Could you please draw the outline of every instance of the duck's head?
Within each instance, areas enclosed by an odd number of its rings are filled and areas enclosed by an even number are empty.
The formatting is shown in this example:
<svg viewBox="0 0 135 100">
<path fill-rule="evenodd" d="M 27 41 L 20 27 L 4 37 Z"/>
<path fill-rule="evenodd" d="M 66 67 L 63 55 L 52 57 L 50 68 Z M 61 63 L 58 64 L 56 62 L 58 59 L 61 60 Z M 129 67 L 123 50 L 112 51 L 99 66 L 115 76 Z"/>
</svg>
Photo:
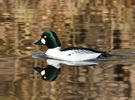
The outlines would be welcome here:
<svg viewBox="0 0 135 100">
<path fill-rule="evenodd" d="M 36 67 L 34 68 L 38 73 L 39 71 L 39 73 L 41 76 L 43 80 L 50 82 L 55 80 L 59 74 L 60 73 L 60 69 L 58 69 L 50 65 L 49 65 L 45 68 Z"/>
<path fill-rule="evenodd" d="M 62 46 L 61 45 L 59 40 L 55 32 L 51 31 L 52 30 L 48 30 L 46 31 L 41 35 L 41 39 L 38 41 L 34 43 L 37 45 L 45 45 L 49 48 L 54 48 Z"/>
</svg>

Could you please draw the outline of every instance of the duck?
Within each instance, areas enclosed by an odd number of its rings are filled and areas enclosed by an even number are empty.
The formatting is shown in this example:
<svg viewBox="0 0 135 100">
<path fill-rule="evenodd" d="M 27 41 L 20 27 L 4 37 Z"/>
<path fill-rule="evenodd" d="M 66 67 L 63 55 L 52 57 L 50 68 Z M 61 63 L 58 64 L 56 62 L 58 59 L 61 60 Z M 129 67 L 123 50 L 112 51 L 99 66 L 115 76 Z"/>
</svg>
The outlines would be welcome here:
<svg viewBox="0 0 135 100">
<path fill-rule="evenodd" d="M 44 34 L 42 34 L 40 39 L 36 42 L 33 44 L 38 45 L 43 45 L 48 47 L 48 50 L 44 53 L 47 57 L 48 58 L 61 60 L 70 61 L 85 61 L 92 60 L 104 57 L 106 57 L 110 56 L 110 54 L 106 52 L 98 51 L 91 49 L 87 48 L 75 47 L 70 47 L 63 49 L 61 49 L 61 44 L 59 39 L 55 32 L 51 31 L 52 30 L 48 30 L 44 32 L 42 33 Z"/>
</svg>

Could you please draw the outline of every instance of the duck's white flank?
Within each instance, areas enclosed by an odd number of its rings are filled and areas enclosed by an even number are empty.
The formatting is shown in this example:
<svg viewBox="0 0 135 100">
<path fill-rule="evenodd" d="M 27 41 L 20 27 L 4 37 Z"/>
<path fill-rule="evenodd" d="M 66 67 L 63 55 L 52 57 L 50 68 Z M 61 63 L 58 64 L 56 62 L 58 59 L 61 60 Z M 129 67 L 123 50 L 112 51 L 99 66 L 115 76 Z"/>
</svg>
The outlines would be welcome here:
<svg viewBox="0 0 135 100">
<path fill-rule="evenodd" d="M 103 53 L 96 53 L 92 51 L 88 50 L 79 49 L 75 50 L 77 49 L 73 50 L 75 49 L 71 50 L 66 50 L 62 51 L 61 48 L 62 47 L 55 47 L 57 48 L 49 49 L 47 50 L 45 54 L 46 54 L 48 58 L 59 59 L 59 60 L 74 61 L 83 61 L 88 60 L 95 59 Z"/>
</svg>

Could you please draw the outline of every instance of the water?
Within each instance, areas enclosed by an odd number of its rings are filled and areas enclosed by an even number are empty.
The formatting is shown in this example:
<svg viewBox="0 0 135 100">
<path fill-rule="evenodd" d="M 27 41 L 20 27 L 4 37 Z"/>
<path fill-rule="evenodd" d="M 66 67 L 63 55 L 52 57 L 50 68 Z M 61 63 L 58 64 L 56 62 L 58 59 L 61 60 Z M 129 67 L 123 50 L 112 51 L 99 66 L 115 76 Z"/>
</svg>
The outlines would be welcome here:
<svg viewBox="0 0 135 100">
<path fill-rule="evenodd" d="M 35 0 L 31 1 L 27 0 L 12 0 L 8 1 L 0 0 L 0 68 L 0 100 L 135 100 L 135 80 L 134 82 L 135 75 L 135 39 L 134 41 L 135 33 L 134 35 L 135 27 L 135 13 L 134 15 L 135 8 L 135 4 L 134 0 L 123 1 L 121 0 L 83 0 L 79 1 L 75 0 L 74 1 L 68 0 L 46 0 L 48 1 L 40 0 Z M 42 58 L 38 59 L 32 58 L 32 54 L 39 54 L 44 52 L 48 48 L 41 46 L 35 46 L 33 43 L 37 41 L 40 37 L 40 36 L 46 29 L 50 29 L 56 32 L 60 39 L 61 40 L 62 48 L 74 46 L 77 47 L 84 47 L 91 48 L 96 50 L 109 52 L 111 54 L 120 55 L 124 55 L 125 58 L 118 57 L 105 59 L 99 63 L 100 62 L 94 62 L 94 64 L 82 67 L 77 65 L 73 67 L 65 62 L 55 62 L 60 69 L 55 77 L 50 82 L 43 80 L 38 72 L 33 68 L 38 67 L 43 68 L 47 68 L 48 64 L 47 60 Z M 59 63 L 63 63 L 60 66 Z"/>
</svg>

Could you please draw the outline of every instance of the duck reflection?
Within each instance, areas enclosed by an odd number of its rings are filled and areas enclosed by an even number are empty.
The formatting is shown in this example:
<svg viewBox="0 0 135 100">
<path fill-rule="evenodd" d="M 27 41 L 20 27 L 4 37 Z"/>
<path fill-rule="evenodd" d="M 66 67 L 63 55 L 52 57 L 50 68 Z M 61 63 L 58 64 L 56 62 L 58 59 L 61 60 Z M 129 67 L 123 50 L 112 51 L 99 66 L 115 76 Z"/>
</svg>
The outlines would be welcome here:
<svg viewBox="0 0 135 100">
<path fill-rule="evenodd" d="M 33 69 L 37 71 L 38 73 L 39 71 L 39 75 L 40 74 L 42 79 L 49 82 L 54 81 L 56 79 L 60 72 L 60 68 L 56 68 L 55 66 L 47 65 L 47 67 L 45 68 L 36 67 Z"/>
<path fill-rule="evenodd" d="M 95 65 L 99 63 L 98 61 L 86 61 L 76 62 L 72 61 L 74 62 L 70 61 L 66 61 L 51 59 L 47 59 L 47 64 L 48 64 L 45 68 L 35 67 L 34 66 L 34 70 L 35 70 L 40 74 L 42 79 L 46 81 L 51 82 L 55 80 L 58 76 L 60 74 L 61 64 L 63 64 L 71 66 L 86 66 Z M 39 58 L 42 57 L 41 54 L 39 55 L 36 54 L 36 59 L 38 55 Z"/>
<path fill-rule="evenodd" d="M 99 64 L 99 61 L 98 60 L 86 61 L 78 61 L 80 62 L 76 61 L 67 61 L 61 60 L 51 59 L 47 59 L 48 66 L 49 65 L 51 65 L 56 67 L 59 68 L 61 67 L 60 64 L 64 64 L 70 66 L 82 66 L 82 67 L 86 66 L 90 66 Z"/>
</svg>

